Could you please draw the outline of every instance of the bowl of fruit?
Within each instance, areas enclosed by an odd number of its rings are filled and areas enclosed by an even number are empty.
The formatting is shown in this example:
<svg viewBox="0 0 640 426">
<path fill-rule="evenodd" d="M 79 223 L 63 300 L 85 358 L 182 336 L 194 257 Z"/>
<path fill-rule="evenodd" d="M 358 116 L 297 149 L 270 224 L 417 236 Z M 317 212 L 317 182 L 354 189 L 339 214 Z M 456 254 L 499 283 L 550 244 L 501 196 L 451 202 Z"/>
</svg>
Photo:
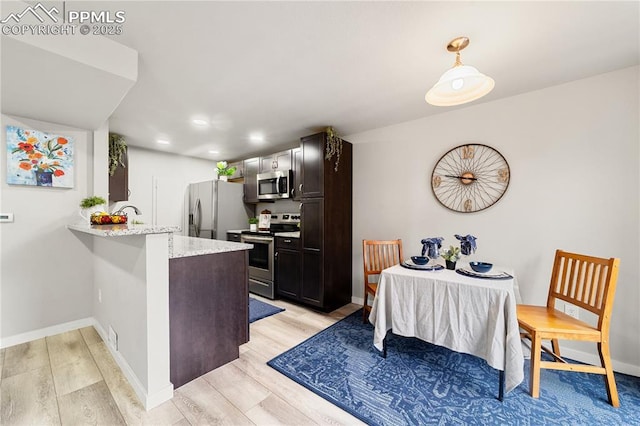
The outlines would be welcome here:
<svg viewBox="0 0 640 426">
<path fill-rule="evenodd" d="M 123 224 L 127 223 L 127 214 L 109 214 L 105 212 L 98 212 L 100 213 L 95 213 L 90 216 L 90 223 L 93 225 L 100 225 Z"/>
</svg>

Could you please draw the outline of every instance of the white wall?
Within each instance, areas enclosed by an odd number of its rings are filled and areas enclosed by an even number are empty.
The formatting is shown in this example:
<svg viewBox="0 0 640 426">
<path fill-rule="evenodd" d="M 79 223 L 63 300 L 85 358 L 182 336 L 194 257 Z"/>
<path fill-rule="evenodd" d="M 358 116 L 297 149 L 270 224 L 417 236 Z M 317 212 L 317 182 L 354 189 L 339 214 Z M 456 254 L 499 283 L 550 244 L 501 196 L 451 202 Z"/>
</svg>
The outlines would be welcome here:
<svg viewBox="0 0 640 426">
<path fill-rule="evenodd" d="M 112 210 L 125 205 L 134 205 L 142 211 L 142 215 L 136 217 L 130 208 L 126 211 L 130 219 L 140 220 L 150 224 L 154 222 L 154 212 L 157 225 L 180 225 L 185 232 L 184 215 L 184 199 L 186 189 L 189 183 L 216 179 L 215 162 L 133 147 L 129 147 L 128 152 L 129 167 L 128 175 L 130 194 L 129 201 L 115 203 L 110 206 Z"/>
<path fill-rule="evenodd" d="M 80 200 L 92 194 L 92 173 L 91 169 L 93 150 L 91 132 L 51 123 L 2 115 L 0 161 L 0 210 L 4 213 L 13 213 L 15 218 L 13 223 L 0 223 L 0 331 L 1 347 L 21 342 L 20 336 L 33 331 L 91 317 L 91 297 L 93 285 L 91 252 L 85 246 L 91 245 L 91 237 L 75 235 L 66 228 L 67 224 L 77 220 Z M 74 169 L 75 182 L 73 188 L 50 188 L 7 184 L 6 169 L 6 125 L 14 125 L 46 132 L 68 135 L 74 138 Z"/>
<path fill-rule="evenodd" d="M 474 105 L 418 120 L 348 136 L 347 140 L 354 143 L 354 181 L 353 298 L 362 300 L 361 239 L 403 238 L 405 257 L 419 253 L 421 238 L 442 236 L 446 245 L 458 243 L 453 234 L 474 234 L 478 239 L 477 259 L 515 267 L 524 303 L 545 304 L 555 248 L 598 256 L 622 258 L 611 328 L 612 355 L 618 370 L 640 375 L 640 327 L 639 218 L 639 67 L 634 67 L 498 101 Z M 472 214 L 454 213 L 441 206 L 431 192 L 430 175 L 437 160 L 450 149 L 465 143 L 481 143 L 494 147 L 504 155 L 511 168 L 510 186 L 502 199 L 490 209 Z M 568 354 L 592 356 L 594 345 L 567 346 L 585 352 Z"/>
</svg>

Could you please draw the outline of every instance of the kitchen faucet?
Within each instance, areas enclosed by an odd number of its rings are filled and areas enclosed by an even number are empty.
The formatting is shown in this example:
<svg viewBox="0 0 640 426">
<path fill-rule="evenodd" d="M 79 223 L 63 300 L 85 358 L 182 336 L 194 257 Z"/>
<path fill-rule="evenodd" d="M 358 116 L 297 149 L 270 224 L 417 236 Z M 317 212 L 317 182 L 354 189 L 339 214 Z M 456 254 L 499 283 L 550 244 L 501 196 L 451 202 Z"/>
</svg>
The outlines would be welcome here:
<svg viewBox="0 0 640 426">
<path fill-rule="evenodd" d="M 137 216 L 142 214 L 140 210 L 136 207 L 132 205 L 127 205 L 120 208 L 115 212 L 112 214 L 124 214 L 124 209 L 127 208 L 132 208 Z"/>
</svg>

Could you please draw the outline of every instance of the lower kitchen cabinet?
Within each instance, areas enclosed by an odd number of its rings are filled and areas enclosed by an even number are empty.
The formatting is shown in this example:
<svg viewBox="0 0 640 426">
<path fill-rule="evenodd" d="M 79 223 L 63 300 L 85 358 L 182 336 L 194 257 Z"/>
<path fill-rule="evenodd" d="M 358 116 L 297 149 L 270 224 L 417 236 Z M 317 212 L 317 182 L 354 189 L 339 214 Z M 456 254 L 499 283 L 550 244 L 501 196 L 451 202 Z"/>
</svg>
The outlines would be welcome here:
<svg viewBox="0 0 640 426">
<path fill-rule="evenodd" d="M 324 308 L 325 294 L 325 284 L 324 279 L 325 269 L 324 260 L 325 256 L 324 251 L 324 199 L 320 198 L 314 199 L 303 199 L 301 205 L 301 225 L 302 259 L 303 270 L 301 290 L 301 301 L 320 308 Z M 328 269 L 332 265 L 327 265 Z"/>
<path fill-rule="evenodd" d="M 323 275 L 323 257 L 320 252 L 310 251 L 306 250 L 302 255 L 304 267 L 303 272 L 303 279 L 300 300 L 305 303 L 311 305 L 321 308 L 324 308 L 324 293 L 325 289 Z M 333 310 L 333 306 L 328 310 Z"/>
<path fill-rule="evenodd" d="M 248 309 L 248 256 L 245 250 L 169 259 L 170 379 L 175 389 L 198 377 L 239 357 L 239 346 L 249 340 Z"/>
<path fill-rule="evenodd" d="M 299 300 L 301 292 L 301 276 L 302 272 L 301 265 L 301 257 L 299 249 L 299 238 L 275 237 L 275 272 L 276 292 L 279 296 L 295 300 Z"/>
<path fill-rule="evenodd" d="M 241 241 L 241 233 L 231 232 L 227 232 L 227 241 L 237 242 L 240 243 Z"/>
</svg>

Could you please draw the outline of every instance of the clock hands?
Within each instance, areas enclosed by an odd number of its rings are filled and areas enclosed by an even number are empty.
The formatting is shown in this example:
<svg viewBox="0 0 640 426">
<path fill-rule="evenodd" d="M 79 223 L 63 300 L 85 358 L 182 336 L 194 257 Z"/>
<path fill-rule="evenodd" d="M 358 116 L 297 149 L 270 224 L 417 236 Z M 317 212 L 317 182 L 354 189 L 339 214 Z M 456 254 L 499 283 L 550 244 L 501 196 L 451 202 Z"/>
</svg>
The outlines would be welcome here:
<svg viewBox="0 0 640 426">
<path fill-rule="evenodd" d="M 474 181 L 478 180 L 478 178 L 472 177 L 461 176 L 449 175 L 444 175 L 445 177 L 461 179 L 462 180 L 469 180 Z"/>
</svg>

